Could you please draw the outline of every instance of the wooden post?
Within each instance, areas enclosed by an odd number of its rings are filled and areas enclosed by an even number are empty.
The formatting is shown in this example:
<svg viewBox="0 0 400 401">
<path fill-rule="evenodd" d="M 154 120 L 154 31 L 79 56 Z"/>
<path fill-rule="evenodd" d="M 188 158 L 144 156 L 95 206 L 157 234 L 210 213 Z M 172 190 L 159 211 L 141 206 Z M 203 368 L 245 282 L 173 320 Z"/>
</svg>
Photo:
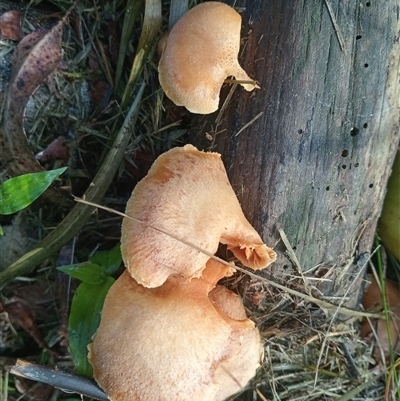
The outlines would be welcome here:
<svg viewBox="0 0 400 401">
<path fill-rule="evenodd" d="M 362 270 L 370 256 L 375 231 L 400 133 L 400 6 L 398 0 L 375 1 L 357 0 L 250 0 L 234 2 L 236 7 L 244 7 L 240 61 L 246 72 L 260 82 L 261 90 L 249 93 L 238 87 L 224 112 L 196 119 L 192 134 L 196 145 L 221 152 L 231 181 L 247 216 L 270 246 L 277 242 L 278 261 L 268 270 L 274 279 L 284 280 L 294 267 L 292 262 L 285 254 L 286 247 L 280 239 L 279 229 L 283 230 L 295 252 L 302 270 L 307 276 L 325 279 L 309 281 L 327 296 L 343 296 L 351 282 L 349 306 L 354 306 L 361 289 Z"/>
</svg>

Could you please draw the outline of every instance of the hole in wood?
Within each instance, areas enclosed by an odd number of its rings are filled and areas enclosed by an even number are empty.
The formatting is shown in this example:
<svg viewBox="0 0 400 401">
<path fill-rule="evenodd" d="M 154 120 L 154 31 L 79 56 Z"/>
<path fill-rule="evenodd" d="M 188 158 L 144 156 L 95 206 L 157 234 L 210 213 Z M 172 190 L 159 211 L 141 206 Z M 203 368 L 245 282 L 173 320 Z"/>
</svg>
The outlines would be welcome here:
<svg viewBox="0 0 400 401">
<path fill-rule="evenodd" d="M 369 66 L 368 62 L 367 64 L 366 62 L 364 65 L 365 68 L 368 68 Z"/>
<path fill-rule="evenodd" d="M 326 191 L 329 191 L 330 190 L 330 186 L 327 186 L 326 189 Z"/>
<path fill-rule="evenodd" d="M 372 2 L 368 1 L 366 3 L 366 7 L 370 7 L 371 3 Z"/>
<path fill-rule="evenodd" d="M 363 129 L 364 127 L 366 129 L 368 126 L 367 122 L 366 124 L 365 122 L 363 125 Z"/>
<path fill-rule="evenodd" d="M 350 130 L 350 135 L 354 137 L 354 136 L 358 135 L 359 131 L 359 129 L 355 127 L 352 127 Z"/>
<path fill-rule="evenodd" d="M 359 163 L 355 163 L 354 166 L 354 167 L 358 167 L 359 165 Z"/>
<path fill-rule="evenodd" d="M 349 153 L 348 150 L 344 149 L 346 150 L 343 150 L 341 156 L 343 157 L 347 157 Z"/>
<path fill-rule="evenodd" d="M 372 182 L 370 185 L 369 183 L 369 188 L 373 188 L 374 184 Z"/>
<path fill-rule="evenodd" d="M 342 165 L 342 169 L 346 169 L 348 167 L 346 165 Z"/>
<path fill-rule="evenodd" d="M 362 35 L 357 35 L 356 38 L 356 40 L 358 40 L 362 38 Z"/>
</svg>

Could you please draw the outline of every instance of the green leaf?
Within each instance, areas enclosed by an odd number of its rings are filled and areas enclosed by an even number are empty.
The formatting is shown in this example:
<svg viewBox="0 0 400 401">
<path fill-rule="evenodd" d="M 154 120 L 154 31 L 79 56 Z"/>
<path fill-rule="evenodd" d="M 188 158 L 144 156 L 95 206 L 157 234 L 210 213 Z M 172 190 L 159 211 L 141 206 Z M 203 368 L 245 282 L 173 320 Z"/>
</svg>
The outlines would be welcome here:
<svg viewBox="0 0 400 401">
<path fill-rule="evenodd" d="M 87 284 L 97 285 L 102 283 L 106 280 L 106 275 L 101 267 L 97 264 L 89 262 L 86 262 L 82 264 L 74 264 L 61 266 L 57 267 L 57 270 L 61 271 L 69 275 L 78 279 Z"/>
<path fill-rule="evenodd" d="M 96 252 L 93 256 L 89 258 L 90 262 L 98 265 L 102 268 L 104 273 L 108 275 L 112 275 L 118 269 L 122 262 L 121 250 L 120 249 L 120 244 L 118 243 L 115 247 L 110 250 L 106 251 L 100 251 Z"/>
<path fill-rule="evenodd" d="M 0 236 L 3 236 L 4 234 L 3 228 L 0 226 Z"/>
<path fill-rule="evenodd" d="M 0 214 L 5 215 L 14 213 L 28 206 L 33 202 L 50 186 L 53 181 L 67 169 L 65 166 L 64 168 L 36 173 L 25 174 L 8 180 L 0 185 Z"/>
<path fill-rule="evenodd" d="M 71 310 L 69 320 L 69 345 L 75 366 L 78 373 L 90 377 L 94 374 L 87 357 L 88 352 L 87 347 L 98 327 L 100 322 L 100 313 L 102 309 L 104 301 L 109 289 L 115 280 L 108 276 L 102 284 L 94 285 L 82 283 L 78 286 L 72 301 Z"/>
</svg>

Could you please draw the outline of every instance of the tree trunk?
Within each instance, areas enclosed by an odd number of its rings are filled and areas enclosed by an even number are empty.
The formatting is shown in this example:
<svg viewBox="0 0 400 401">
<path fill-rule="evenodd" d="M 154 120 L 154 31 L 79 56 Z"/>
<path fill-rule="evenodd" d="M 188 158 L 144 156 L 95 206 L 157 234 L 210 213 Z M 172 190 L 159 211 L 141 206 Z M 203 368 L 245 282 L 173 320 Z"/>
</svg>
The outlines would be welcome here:
<svg viewBox="0 0 400 401">
<path fill-rule="evenodd" d="M 295 252 L 303 273 L 314 280 L 308 281 L 327 296 L 343 296 L 351 282 L 348 306 L 354 306 L 360 293 L 363 268 L 371 252 L 377 220 L 381 211 L 386 185 L 399 139 L 400 103 L 400 6 L 398 0 L 375 1 L 337 0 L 244 0 L 235 2 L 235 7 L 244 7 L 242 33 L 243 42 L 240 61 L 247 73 L 259 81 L 261 89 L 250 94 L 238 87 L 224 112 L 197 118 L 192 139 L 199 146 L 221 152 L 231 181 L 247 216 L 270 246 L 280 239 L 279 229 L 283 230 Z M 268 271 L 275 278 L 285 279 L 294 267 L 291 259 L 286 256 L 283 241 L 276 244 L 278 259 Z"/>
</svg>

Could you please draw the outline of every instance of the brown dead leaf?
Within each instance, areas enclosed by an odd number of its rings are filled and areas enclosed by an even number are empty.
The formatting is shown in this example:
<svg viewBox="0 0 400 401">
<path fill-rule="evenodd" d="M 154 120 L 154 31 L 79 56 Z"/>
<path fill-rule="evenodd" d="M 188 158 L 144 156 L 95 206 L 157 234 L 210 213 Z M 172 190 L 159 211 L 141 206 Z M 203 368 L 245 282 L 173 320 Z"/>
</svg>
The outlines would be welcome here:
<svg viewBox="0 0 400 401">
<path fill-rule="evenodd" d="M 94 110 L 98 110 L 100 112 L 106 108 L 110 101 L 112 90 L 111 92 L 111 87 L 106 81 L 102 80 L 97 80 L 92 83 L 90 89 L 91 96 L 93 108 Z"/>
<path fill-rule="evenodd" d="M 0 311 L 4 311 L 7 312 L 10 322 L 14 325 L 22 328 L 36 341 L 38 345 L 45 349 L 49 349 L 48 348 L 38 328 L 34 318 L 28 306 L 19 300 L 14 300 L 9 303 L 0 305 Z"/>
<path fill-rule="evenodd" d="M 12 61 L 13 65 L 12 70 L 10 86 L 10 90 L 8 94 L 9 99 L 8 116 L 6 110 L 6 115 L 9 119 L 22 117 L 27 103 L 37 87 L 43 83 L 50 73 L 56 69 L 61 59 L 61 43 L 63 28 L 63 20 L 61 20 L 50 30 L 41 28 L 24 37 L 16 49 Z"/>
<path fill-rule="evenodd" d="M 61 42 L 64 23 L 70 12 L 50 30 L 40 29 L 23 38 L 19 44 L 13 56 L 11 77 L 6 96 L 4 101 L 5 105 L 2 126 L 0 130 L 0 158 L 5 164 L 8 172 L 12 177 L 28 173 L 44 171 L 29 147 L 23 126 L 23 115 L 28 101 L 34 92 L 57 67 L 61 59 Z M 66 206 L 67 202 L 54 187 L 50 187 L 45 196 L 48 201 L 54 202 L 62 206 Z"/>
<path fill-rule="evenodd" d="M 385 279 L 385 289 L 388 307 L 390 312 L 391 318 L 389 322 L 389 332 L 385 319 L 372 319 L 369 321 L 364 318 L 361 329 L 361 336 L 369 340 L 373 340 L 373 333 L 375 331 L 377 344 L 374 349 L 374 356 L 377 362 L 382 361 L 382 353 L 387 360 L 390 356 L 390 348 L 389 333 L 390 331 L 390 337 L 392 348 L 395 352 L 400 353 L 400 292 L 396 284 Z M 376 312 L 382 311 L 383 305 L 381 290 L 376 280 L 372 276 L 371 283 L 366 292 L 363 299 L 363 305 L 366 310 Z M 370 321 L 374 329 L 371 327 Z"/>
<path fill-rule="evenodd" d="M 23 35 L 21 24 L 22 11 L 12 10 L 4 13 L 0 17 L 0 31 L 3 38 L 8 39 L 15 41 L 21 41 Z"/>
<path fill-rule="evenodd" d="M 64 136 L 60 136 L 53 141 L 42 151 L 37 154 L 36 157 L 37 160 L 43 163 L 56 160 L 60 160 L 67 163 L 69 156 L 69 149 L 67 145 L 66 140 Z"/>
<path fill-rule="evenodd" d="M 265 298 L 267 294 L 264 292 L 255 291 L 252 295 L 252 297 L 251 298 L 254 305 L 259 306 L 260 304 Z"/>
<path fill-rule="evenodd" d="M 29 400 L 41 401 L 45 401 L 51 399 L 51 396 L 54 391 L 53 387 L 46 384 L 36 382 L 24 378 L 16 377 L 15 380 L 15 385 L 18 392 L 22 394 Z"/>
</svg>

